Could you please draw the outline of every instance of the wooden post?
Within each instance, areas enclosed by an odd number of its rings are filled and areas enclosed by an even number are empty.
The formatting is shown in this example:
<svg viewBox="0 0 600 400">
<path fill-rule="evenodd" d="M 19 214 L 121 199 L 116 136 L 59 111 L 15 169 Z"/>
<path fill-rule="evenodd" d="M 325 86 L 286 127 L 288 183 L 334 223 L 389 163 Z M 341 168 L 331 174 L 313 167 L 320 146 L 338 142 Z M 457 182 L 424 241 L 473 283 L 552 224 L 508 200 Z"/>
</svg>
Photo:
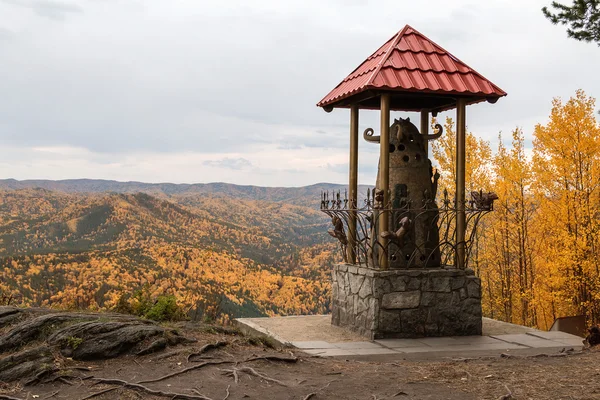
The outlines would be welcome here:
<svg viewBox="0 0 600 400">
<path fill-rule="evenodd" d="M 389 200 L 389 156 L 390 140 L 389 136 L 390 116 L 390 94 L 382 94 L 380 106 L 380 144 L 379 189 L 384 191 L 383 202 L 384 209 L 388 206 Z M 380 249 L 379 260 L 379 265 L 381 269 L 388 269 L 388 259 L 387 254 L 382 250 L 387 248 L 387 241 L 381 237 L 381 234 L 389 230 L 389 213 L 385 211 L 379 214 L 378 223 L 379 228 L 378 233 L 378 240 L 384 249 Z"/>
<path fill-rule="evenodd" d="M 465 242 L 466 230 L 465 199 L 465 182 L 466 160 L 466 103 L 465 99 L 457 99 L 457 106 L 456 156 L 456 201 L 457 216 L 456 223 L 456 267 L 460 269 L 465 269 L 466 244 Z"/>
<path fill-rule="evenodd" d="M 429 110 L 425 109 L 421 111 L 421 117 L 420 130 L 422 135 L 428 135 L 429 131 Z M 429 158 L 428 157 L 429 149 L 429 142 L 425 140 L 425 159 Z"/>
<path fill-rule="evenodd" d="M 349 199 L 350 209 L 357 209 L 357 201 L 358 197 L 357 193 L 358 187 L 358 141 L 359 119 L 359 109 L 357 105 L 352 105 L 350 111 L 350 149 L 349 172 L 349 187 L 350 197 Z M 350 215 L 348 230 L 349 230 L 348 240 L 347 255 L 348 263 L 352 264 L 356 264 L 356 246 L 357 234 L 356 230 L 357 222 L 357 216 L 356 212 L 351 212 Z"/>
</svg>

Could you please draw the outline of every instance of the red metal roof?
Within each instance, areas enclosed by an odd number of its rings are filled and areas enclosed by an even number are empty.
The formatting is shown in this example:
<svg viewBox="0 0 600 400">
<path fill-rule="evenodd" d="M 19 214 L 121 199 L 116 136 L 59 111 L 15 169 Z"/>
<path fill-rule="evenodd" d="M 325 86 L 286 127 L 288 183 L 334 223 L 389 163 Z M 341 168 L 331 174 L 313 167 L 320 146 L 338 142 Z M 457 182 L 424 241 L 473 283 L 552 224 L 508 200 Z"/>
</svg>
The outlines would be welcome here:
<svg viewBox="0 0 600 400">
<path fill-rule="evenodd" d="M 359 102 L 369 97 L 356 96 L 368 91 L 375 93 L 386 91 L 434 94 L 438 101 L 429 102 L 435 107 L 425 107 L 426 103 L 422 101 L 418 103 L 425 108 L 435 108 L 439 111 L 446 109 L 453 108 L 455 101 L 449 103 L 448 99 L 440 101 L 441 96 L 466 97 L 469 104 L 487 100 L 493 102 L 503 96 L 507 96 L 505 92 L 454 56 L 407 24 L 403 29 L 396 34 L 368 58 L 316 105 L 320 107 L 346 107 L 354 101 Z M 392 109 L 416 109 L 403 103 L 397 103 L 398 107 L 394 108 L 394 101 L 392 101 Z"/>
</svg>

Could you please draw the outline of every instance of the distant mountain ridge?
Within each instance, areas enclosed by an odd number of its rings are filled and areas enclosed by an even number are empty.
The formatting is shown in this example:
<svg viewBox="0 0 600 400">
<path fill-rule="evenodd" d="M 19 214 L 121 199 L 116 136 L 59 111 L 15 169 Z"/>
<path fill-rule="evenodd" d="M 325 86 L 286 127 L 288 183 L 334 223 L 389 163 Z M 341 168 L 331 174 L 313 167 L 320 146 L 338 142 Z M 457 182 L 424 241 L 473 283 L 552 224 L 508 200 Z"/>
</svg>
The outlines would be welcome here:
<svg viewBox="0 0 600 400">
<path fill-rule="evenodd" d="M 122 300 L 139 290 L 148 290 L 153 297 L 171 293 L 184 306 L 191 318 L 225 321 L 235 317 L 272 315 L 323 314 L 329 311 L 330 293 L 329 277 L 332 264 L 341 257 L 339 243 L 326 233 L 332 222 L 320 209 L 321 191 L 340 191 L 343 197 L 346 185 L 320 183 L 303 187 L 268 187 L 246 186 L 223 183 L 195 184 L 149 183 L 83 179 L 55 181 L 0 179 L 0 297 L 10 295 L 24 305 L 43 305 L 79 309 L 112 309 Z M 368 186 L 360 186 L 358 198 L 363 199 Z"/>
<path fill-rule="evenodd" d="M 213 183 L 180 184 L 166 183 L 123 182 L 110 180 L 90 179 L 46 180 L 25 180 L 5 179 L 0 181 L 0 190 L 14 190 L 40 188 L 53 191 L 72 193 L 101 193 L 105 192 L 124 193 L 135 193 L 140 192 L 155 195 L 173 196 L 206 194 L 207 195 L 223 195 L 228 197 L 252 200 L 263 200 L 273 202 L 283 202 L 294 204 L 307 205 L 306 201 L 310 199 L 312 204 L 318 204 L 320 193 L 325 190 L 344 192 L 348 185 L 325 183 L 317 183 L 312 185 L 300 187 L 266 187 L 247 185 L 239 185 L 219 182 Z M 359 185 L 359 193 L 364 193 L 369 186 Z"/>
<path fill-rule="evenodd" d="M 96 192 L 70 193 L 53 188 L 43 188 L 30 183 L 33 188 L 0 189 L 0 296 L 11 296 L 24 305 L 49 305 L 75 309 L 98 308 L 112 309 L 123 298 L 145 287 L 155 297 L 165 293 L 174 295 L 195 319 L 227 319 L 231 317 L 327 312 L 329 302 L 328 275 L 338 247 L 326 231 L 331 221 L 318 208 L 318 196 L 299 198 L 305 205 L 240 198 L 218 193 L 151 194 L 138 191 L 134 193 Z"/>
</svg>

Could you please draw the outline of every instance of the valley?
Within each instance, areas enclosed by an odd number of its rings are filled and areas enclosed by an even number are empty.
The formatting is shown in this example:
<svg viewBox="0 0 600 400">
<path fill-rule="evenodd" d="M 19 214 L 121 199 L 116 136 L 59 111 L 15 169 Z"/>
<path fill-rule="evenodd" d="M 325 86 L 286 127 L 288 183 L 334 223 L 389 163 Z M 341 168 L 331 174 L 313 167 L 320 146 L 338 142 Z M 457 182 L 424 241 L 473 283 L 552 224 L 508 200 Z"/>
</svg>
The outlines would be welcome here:
<svg viewBox="0 0 600 400">
<path fill-rule="evenodd" d="M 143 291 L 153 298 L 163 295 L 174 295 L 191 319 L 227 322 L 233 317 L 325 313 L 329 306 L 329 271 L 339 249 L 326 233 L 330 221 L 318 209 L 319 195 L 326 185 L 303 188 L 250 188 L 220 183 L 220 190 L 213 185 L 210 192 L 180 188 L 175 185 L 157 186 L 84 180 L 82 184 L 53 182 L 27 185 L 17 181 L 0 181 L 0 296 L 14 304 L 79 309 L 110 310 L 137 291 Z"/>
</svg>

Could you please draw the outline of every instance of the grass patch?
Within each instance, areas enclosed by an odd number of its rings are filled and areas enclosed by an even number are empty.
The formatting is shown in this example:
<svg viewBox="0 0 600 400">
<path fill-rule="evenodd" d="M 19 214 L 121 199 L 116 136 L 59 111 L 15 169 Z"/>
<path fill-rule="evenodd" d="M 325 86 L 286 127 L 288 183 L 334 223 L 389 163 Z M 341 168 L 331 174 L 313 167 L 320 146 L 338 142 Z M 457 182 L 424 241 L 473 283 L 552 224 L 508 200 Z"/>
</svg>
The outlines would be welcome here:
<svg viewBox="0 0 600 400">
<path fill-rule="evenodd" d="M 73 336 L 69 336 L 66 341 L 67 341 L 67 345 L 72 349 L 75 350 L 83 343 L 83 339 L 78 337 Z"/>
</svg>

